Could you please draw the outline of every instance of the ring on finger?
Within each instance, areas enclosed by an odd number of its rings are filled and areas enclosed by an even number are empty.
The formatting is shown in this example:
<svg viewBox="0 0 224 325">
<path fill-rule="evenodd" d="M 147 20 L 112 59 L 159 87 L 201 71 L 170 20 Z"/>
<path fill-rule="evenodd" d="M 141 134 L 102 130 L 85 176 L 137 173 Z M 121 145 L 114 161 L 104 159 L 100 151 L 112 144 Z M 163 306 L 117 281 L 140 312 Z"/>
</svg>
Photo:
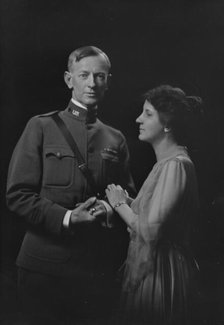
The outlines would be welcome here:
<svg viewBox="0 0 224 325">
<path fill-rule="evenodd" d="M 90 214 L 93 215 L 96 210 L 97 209 L 94 208 L 90 209 Z"/>
</svg>

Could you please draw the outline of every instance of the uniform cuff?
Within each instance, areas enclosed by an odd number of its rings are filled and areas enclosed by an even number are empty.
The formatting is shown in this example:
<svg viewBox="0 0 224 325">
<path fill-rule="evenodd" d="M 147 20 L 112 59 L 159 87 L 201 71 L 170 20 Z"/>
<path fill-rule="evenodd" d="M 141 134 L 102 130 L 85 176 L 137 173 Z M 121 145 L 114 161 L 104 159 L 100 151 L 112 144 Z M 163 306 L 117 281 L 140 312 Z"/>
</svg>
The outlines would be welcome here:
<svg viewBox="0 0 224 325">
<path fill-rule="evenodd" d="M 69 224 L 72 211 L 70 210 L 68 210 L 65 214 L 63 221 L 63 225 L 65 228 L 69 228 Z"/>
</svg>

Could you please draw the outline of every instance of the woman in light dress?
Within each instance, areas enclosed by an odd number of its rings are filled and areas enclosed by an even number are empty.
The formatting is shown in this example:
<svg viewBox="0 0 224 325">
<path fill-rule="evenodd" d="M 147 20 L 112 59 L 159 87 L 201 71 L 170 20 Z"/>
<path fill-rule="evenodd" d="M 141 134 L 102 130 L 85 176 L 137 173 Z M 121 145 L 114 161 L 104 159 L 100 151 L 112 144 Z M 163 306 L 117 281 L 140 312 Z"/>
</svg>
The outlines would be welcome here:
<svg viewBox="0 0 224 325">
<path fill-rule="evenodd" d="M 191 253 L 190 244 L 190 235 L 193 222 L 197 216 L 199 203 L 198 198 L 197 183 L 194 165 L 188 153 L 186 146 L 193 131 L 193 123 L 199 111 L 201 101 L 200 97 L 188 96 L 180 89 L 164 85 L 148 91 L 145 96 L 143 111 L 136 121 L 139 125 L 139 140 L 149 142 L 154 149 L 157 161 L 144 183 L 137 196 L 133 201 L 129 196 L 127 192 L 118 185 L 112 184 L 107 187 L 106 194 L 111 205 L 125 222 L 130 233 L 130 242 L 124 271 L 121 302 L 121 316 L 118 324 L 179 325 L 188 324 L 189 317 L 189 303 L 196 263 Z"/>
</svg>

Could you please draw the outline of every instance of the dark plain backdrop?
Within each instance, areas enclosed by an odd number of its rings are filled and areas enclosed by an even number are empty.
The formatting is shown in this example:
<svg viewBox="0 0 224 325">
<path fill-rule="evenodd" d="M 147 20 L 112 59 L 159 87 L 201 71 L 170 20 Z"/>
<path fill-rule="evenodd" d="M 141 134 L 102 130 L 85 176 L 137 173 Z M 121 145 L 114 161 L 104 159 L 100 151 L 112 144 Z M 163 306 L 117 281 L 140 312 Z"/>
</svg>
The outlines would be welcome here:
<svg viewBox="0 0 224 325">
<path fill-rule="evenodd" d="M 86 45 L 95 45 L 107 53 L 112 63 L 112 81 L 104 101 L 99 108 L 99 117 L 105 122 L 121 130 L 125 135 L 129 145 L 131 157 L 131 168 L 138 190 L 154 164 L 155 158 L 151 148 L 147 145 L 138 141 L 138 131 L 135 120 L 142 110 L 141 95 L 148 89 L 165 83 L 181 87 L 190 95 L 198 95 L 203 98 L 205 113 L 203 126 L 200 130 L 196 151 L 192 154 L 198 175 L 202 209 L 195 230 L 194 247 L 201 269 L 201 287 L 199 303 L 203 312 L 196 315 L 196 324 L 224 324 L 223 306 L 224 296 L 224 279 L 223 246 L 224 242 L 223 209 L 222 204 L 212 204 L 215 198 L 222 196 L 224 175 L 223 165 L 224 155 L 224 111 L 224 1 L 182 1 L 140 0 L 136 1 L 76 0 L 9 0 L 0 0 L 1 73 L 0 77 L 1 89 L 1 252 L 0 260 L 1 272 L 0 294 L 3 313 L 0 319 L 5 324 L 19 324 L 15 290 L 15 260 L 25 229 L 24 222 L 8 211 L 5 204 L 5 190 L 8 166 L 12 151 L 28 120 L 33 115 L 65 108 L 71 95 L 63 80 L 63 75 L 70 52 L 76 48 Z"/>
</svg>

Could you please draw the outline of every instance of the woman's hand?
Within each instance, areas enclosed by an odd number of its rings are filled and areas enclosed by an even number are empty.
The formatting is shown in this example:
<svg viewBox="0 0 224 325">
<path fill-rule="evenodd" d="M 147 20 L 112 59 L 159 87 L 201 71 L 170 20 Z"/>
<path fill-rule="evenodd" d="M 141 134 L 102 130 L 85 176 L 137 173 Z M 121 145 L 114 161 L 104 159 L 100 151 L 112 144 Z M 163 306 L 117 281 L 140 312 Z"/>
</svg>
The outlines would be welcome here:
<svg viewBox="0 0 224 325">
<path fill-rule="evenodd" d="M 108 185 L 106 190 L 105 191 L 109 202 L 112 207 L 114 208 L 115 205 L 121 202 L 123 202 L 127 203 L 128 199 L 128 195 L 127 191 L 126 191 L 119 185 L 112 184 Z"/>
<path fill-rule="evenodd" d="M 128 204 L 131 199 L 130 198 L 126 190 L 122 189 L 123 188 L 119 185 L 117 185 L 111 184 L 107 186 L 106 193 L 109 202 L 111 206 L 115 209 L 118 214 L 123 220 L 131 230 L 132 226 L 135 216 L 132 210 L 129 206 Z"/>
</svg>

